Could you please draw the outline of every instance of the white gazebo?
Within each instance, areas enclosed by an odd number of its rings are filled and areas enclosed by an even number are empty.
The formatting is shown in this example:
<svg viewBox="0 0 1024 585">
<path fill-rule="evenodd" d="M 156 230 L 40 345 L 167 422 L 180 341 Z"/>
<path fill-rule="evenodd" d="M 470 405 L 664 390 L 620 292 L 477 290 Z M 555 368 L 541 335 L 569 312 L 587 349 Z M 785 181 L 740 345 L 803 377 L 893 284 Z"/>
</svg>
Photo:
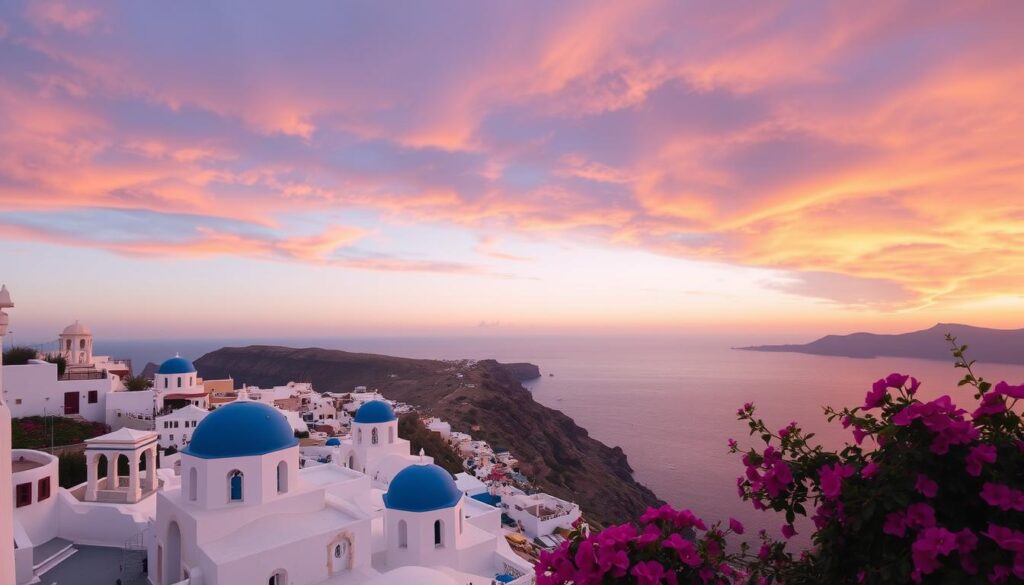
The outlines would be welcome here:
<svg viewBox="0 0 1024 585">
<path fill-rule="evenodd" d="M 135 503 L 156 491 L 158 487 L 157 468 L 157 453 L 158 435 L 154 432 L 123 428 L 111 433 L 86 440 L 87 481 L 84 501 L 114 503 Z M 119 461 L 123 456 L 129 462 L 129 474 L 127 478 L 119 476 Z M 106 461 L 107 474 L 105 478 L 98 477 L 100 460 L 104 457 Z M 145 461 L 145 476 L 140 470 L 140 464 Z"/>
</svg>

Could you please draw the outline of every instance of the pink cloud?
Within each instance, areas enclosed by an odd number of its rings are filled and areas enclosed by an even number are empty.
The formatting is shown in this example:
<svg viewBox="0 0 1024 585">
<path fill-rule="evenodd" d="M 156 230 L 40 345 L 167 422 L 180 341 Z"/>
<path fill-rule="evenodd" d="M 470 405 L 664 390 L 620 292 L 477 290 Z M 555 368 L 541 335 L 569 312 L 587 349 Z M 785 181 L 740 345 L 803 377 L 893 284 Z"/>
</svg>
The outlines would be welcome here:
<svg viewBox="0 0 1024 585">
<path fill-rule="evenodd" d="M 1014 294 L 1017 279 L 997 276 L 1024 271 L 1024 257 L 1008 244 L 1022 237 L 1024 122 L 1019 113 L 1024 74 L 1015 58 L 1024 48 L 1016 27 L 1022 9 L 1014 2 L 943 5 L 903 0 L 870 11 L 851 5 L 775 2 L 742 9 L 723 3 L 646 2 L 470 5 L 449 13 L 434 7 L 343 4 L 299 7 L 273 4 L 211 18 L 208 8 L 153 5 L 101 11 L 78 4 L 34 2 L 0 11 L 0 42 L 12 65 L 0 84 L 0 150 L 0 208 L 25 211 L 107 208 L 181 213 L 242 221 L 276 231 L 272 239 L 210 231 L 179 248 L 159 239 L 115 245 L 79 233 L 72 245 L 92 245 L 118 253 L 233 254 L 392 270 L 423 265 L 393 258 L 328 260 L 332 250 L 346 249 L 358 235 L 344 230 L 311 237 L 289 231 L 289 216 L 367 209 L 383 218 L 380 231 L 421 222 L 453 227 L 479 236 L 473 254 L 508 261 L 521 256 L 496 244 L 506 232 L 639 248 L 662 254 L 786 270 L 803 276 L 785 290 L 849 304 L 882 303 L 911 308 L 952 299 Z M 7 236 L 62 241 L 55 233 L 27 233 L 8 226 Z M 870 283 L 851 296 L 843 284 Z M 474 272 L 457 262 L 433 267 Z"/>
</svg>

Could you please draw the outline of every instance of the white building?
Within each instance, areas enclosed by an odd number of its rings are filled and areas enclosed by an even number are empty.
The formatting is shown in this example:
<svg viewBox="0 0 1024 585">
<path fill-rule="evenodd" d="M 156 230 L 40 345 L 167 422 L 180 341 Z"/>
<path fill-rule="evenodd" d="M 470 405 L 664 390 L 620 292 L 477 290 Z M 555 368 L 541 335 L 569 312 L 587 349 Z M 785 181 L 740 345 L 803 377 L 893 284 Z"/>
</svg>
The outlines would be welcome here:
<svg viewBox="0 0 1024 585">
<path fill-rule="evenodd" d="M 5 397 L 14 418 L 51 415 L 71 416 L 76 415 L 93 422 L 106 422 L 106 398 L 121 387 L 120 382 L 102 371 L 92 370 L 94 375 L 73 377 L 67 372 L 64 377 L 58 376 L 58 365 L 39 359 L 32 359 L 27 364 L 2 366 L 5 383 Z"/>
<path fill-rule="evenodd" d="M 188 445 L 191 437 L 200 423 L 210 412 L 205 409 L 191 404 L 167 414 L 156 417 L 156 429 L 159 447 L 163 449 L 173 446 L 179 451 Z"/>
<path fill-rule="evenodd" d="M 13 508 L 5 503 L 13 501 L 13 472 L 9 473 L 0 467 L 0 585 L 15 585 L 15 562 L 14 547 L 8 545 L 14 542 Z M 11 459 L 11 444 L 12 430 L 11 413 L 6 403 L 6 391 L 0 391 L 0 466 Z M 3 377 L 4 369 L 2 365 L 3 340 L 7 333 L 9 322 L 9 315 L 3 310 L 15 306 L 5 285 L 0 285 L 0 390 L 5 388 Z"/>
<path fill-rule="evenodd" d="M 339 440 L 336 460 L 344 466 L 364 473 L 377 482 L 387 483 L 399 471 L 411 463 L 415 459 L 410 453 L 411 448 L 408 441 L 398 436 L 398 419 L 390 404 L 383 400 L 371 400 L 363 403 L 353 417 L 349 436 Z"/>
<path fill-rule="evenodd" d="M 11 582 L 18 585 L 37 582 L 45 572 L 75 555 L 75 545 L 93 545 L 121 548 L 127 540 L 138 537 L 142 540 L 155 514 L 155 494 L 160 485 L 156 471 L 156 434 L 149 432 L 122 429 L 113 433 L 87 440 L 87 481 L 70 489 L 59 488 L 58 459 L 47 453 L 31 450 L 15 450 L 10 454 L 12 473 L 9 477 L 14 484 L 13 529 L 15 580 Z M 127 476 L 118 475 L 119 462 L 128 468 Z"/>
<path fill-rule="evenodd" d="M 577 504 L 563 500 L 548 494 L 518 494 L 502 496 L 502 506 L 511 518 L 521 524 L 526 534 L 532 538 L 549 535 L 559 528 L 570 529 L 575 521 L 580 518 L 581 512 Z"/>
</svg>

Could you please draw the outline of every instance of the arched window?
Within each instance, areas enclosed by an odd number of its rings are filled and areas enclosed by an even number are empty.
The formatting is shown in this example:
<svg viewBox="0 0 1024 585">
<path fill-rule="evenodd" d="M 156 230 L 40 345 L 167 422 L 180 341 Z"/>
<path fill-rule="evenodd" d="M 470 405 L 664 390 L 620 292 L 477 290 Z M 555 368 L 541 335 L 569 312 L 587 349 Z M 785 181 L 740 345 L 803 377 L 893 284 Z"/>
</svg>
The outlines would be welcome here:
<svg viewBox="0 0 1024 585">
<path fill-rule="evenodd" d="M 362 444 L 362 429 L 358 429 L 357 434 L 357 442 L 358 444 Z"/>
<path fill-rule="evenodd" d="M 165 389 L 168 388 L 168 380 L 165 376 L 164 381 L 164 387 Z"/>
<path fill-rule="evenodd" d="M 274 572 L 271 576 L 268 581 L 268 585 L 287 585 L 287 573 L 283 570 L 279 570 Z"/>
<path fill-rule="evenodd" d="M 85 348 L 86 350 L 86 343 L 85 339 L 81 339 L 80 342 L 80 349 L 84 350 Z"/>
<path fill-rule="evenodd" d="M 371 443 L 375 445 L 378 444 L 378 430 L 375 426 L 371 431 Z"/>
<path fill-rule="evenodd" d="M 180 388 L 182 387 L 182 377 L 179 376 L 177 379 L 177 387 Z"/>
<path fill-rule="evenodd" d="M 354 456 L 352 455 L 351 454 L 348 460 L 348 467 L 351 469 L 355 468 L 354 467 Z"/>
<path fill-rule="evenodd" d="M 243 501 L 243 473 L 237 470 L 233 470 L 228 474 L 229 482 L 229 502 L 239 502 Z"/>
<path fill-rule="evenodd" d="M 191 467 L 189 473 L 189 497 L 190 501 L 196 501 L 198 496 L 198 475 L 196 467 Z"/>
<path fill-rule="evenodd" d="M 443 538 L 443 524 L 441 520 L 437 520 L 434 524 L 434 541 L 435 547 L 440 548 L 444 547 Z"/>
<path fill-rule="evenodd" d="M 389 444 L 393 444 L 395 439 L 395 429 L 393 426 L 389 426 L 388 430 L 389 440 Z"/>
<path fill-rule="evenodd" d="M 280 461 L 277 467 L 277 485 L 278 493 L 281 494 L 288 492 L 288 469 L 286 461 Z"/>
<path fill-rule="evenodd" d="M 72 342 L 69 338 L 67 341 L 66 339 L 66 348 L 69 352 L 72 348 Z"/>
<path fill-rule="evenodd" d="M 407 524 L 405 520 L 400 520 L 398 523 L 398 544 L 399 548 L 408 548 L 408 531 Z"/>
</svg>

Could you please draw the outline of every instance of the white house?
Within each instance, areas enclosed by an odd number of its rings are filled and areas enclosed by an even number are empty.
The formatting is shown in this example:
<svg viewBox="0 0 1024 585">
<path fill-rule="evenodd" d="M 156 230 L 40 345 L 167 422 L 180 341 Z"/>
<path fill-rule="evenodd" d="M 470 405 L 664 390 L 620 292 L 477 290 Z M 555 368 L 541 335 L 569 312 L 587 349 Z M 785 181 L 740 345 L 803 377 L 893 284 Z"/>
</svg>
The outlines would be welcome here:
<svg viewBox="0 0 1024 585">
<path fill-rule="evenodd" d="M 158 435 L 158 443 L 161 449 L 166 449 L 173 446 L 179 451 L 188 445 L 191 437 L 200 423 L 210 412 L 205 409 L 191 404 L 184 407 L 156 417 L 156 431 Z"/>
<path fill-rule="evenodd" d="M 67 372 L 64 377 L 58 376 L 58 365 L 34 358 L 26 364 L 2 366 L 5 383 L 5 397 L 14 418 L 53 415 L 69 416 L 77 415 L 94 422 L 106 422 L 106 398 L 121 387 L 120 382 L 101 371 L 92 370 L 93 375 L 71 378 Z"/>
<path fill-rule="evenodd" d="M 563 500 L 548 494 L 516 494 L 502 496 L 502 506 L 510 517 L 521 524 L 526 534 L 532 538 L 549 535 L 559 528 L 570 529 L 574 522 L 580 518 L 581 512 L 577 504 Z"/>
</svg>

